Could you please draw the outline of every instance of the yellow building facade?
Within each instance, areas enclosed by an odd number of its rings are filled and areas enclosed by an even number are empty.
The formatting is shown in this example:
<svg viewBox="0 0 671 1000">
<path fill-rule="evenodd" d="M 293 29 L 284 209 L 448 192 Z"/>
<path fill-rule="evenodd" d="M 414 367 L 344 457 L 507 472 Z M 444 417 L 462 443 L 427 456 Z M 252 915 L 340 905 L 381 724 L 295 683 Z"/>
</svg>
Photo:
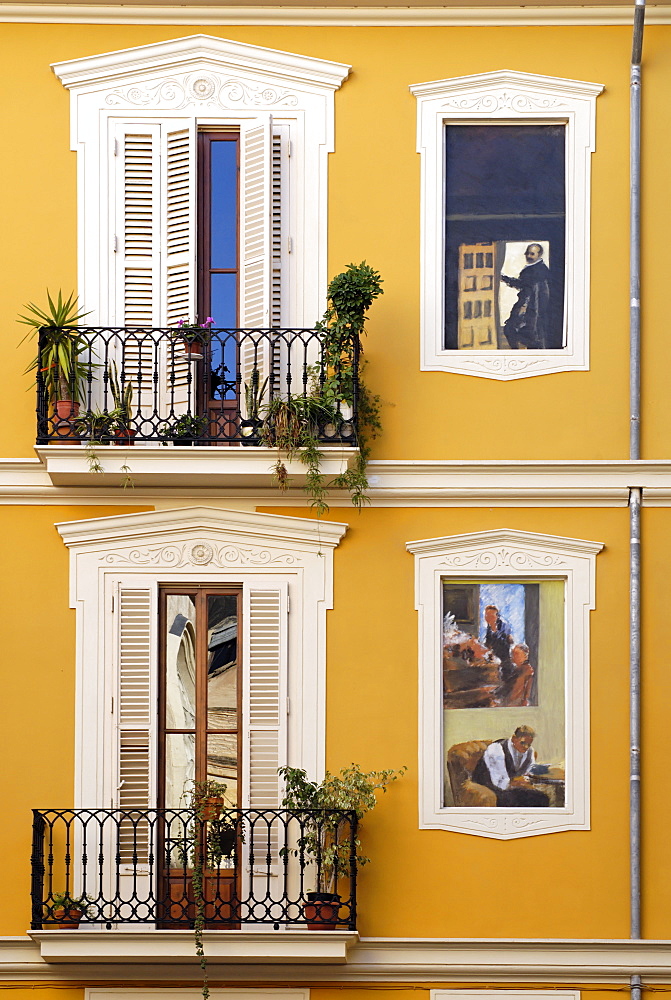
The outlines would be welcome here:
<svg viewBox="0 0 671 1000">
<path fill-rule="evenodd" d="M 80 1000 L 197 999 L 203 976 L 194 945 L 194 865 L 204 858 L 207 974 L 213 996 L 316 1000 L 421 992 L 429 1000 L 578 998 L 581 994 L 671 989 L 664 619 L 671 483 L 666 412 L 665 233 L 671 6 L 648 8 L 642 66 L 642 315 L 640 457 L 630 455 L 630 68 L 633 10 L 629 4 L 567 6 L 539 0 L 538 6 L 237 6 L 0 3 L 3 93 L 3 327 L 8 353 L 0 405 L 6 763 L 2 784 L 11 819 L 0 832 L 5 871 L 0 899 L 0 989 Z M 370 304 L 362 347 L 368 393 L 380 397 L 381 432 L 369 442 L 367 501 L 356 511 L 345 488 L 330 486 L 326 513 L 311 509 L 300 454 L 282 455 L 270 415 L 273 400 L 320 399 L 326 382 L 341 395 L 311 417 L 327 481 L 355 468 L 362 401 L 351 381 L 352 344 L 326 356 L 315 323 L 324 311 L 329 280 L 361 260 L 382 274 L 384 294 Z M 314 782 L 356 761 L 364 771 L 401 770 L 358 830 L 369 864 L 357 865 L 353 815 L 340 817 L 335 926 L 308 927 L 307 894 L 322 885 L 333 824 L 282 804 L 281 767 L 302 768 Z M 46 291 L 79 295 L 83 343 L 57 412 L 58 367 L 15 320 Z M 641 935 L 631 930 L 630 617 L 641 630 L 640 892 Z M 187 789 L 194 778 L 224 780 L 229 798 L 212 814 L 194 813 Z M 466 293 L 484 291 L 488 335 L 471 350 L 463 333 Z M 631 505 L 641 498 L 641 575 L 631 581 Z M 58 927 L 58 898 L 87 896 L 80 926 Z M 133 392 L 121 416 L 113 379 Z M 279 456 L 290 479 L 283 492 L 272 473 Z M 494 247 L 477 286 L 479 246 Z"/>
</svg>

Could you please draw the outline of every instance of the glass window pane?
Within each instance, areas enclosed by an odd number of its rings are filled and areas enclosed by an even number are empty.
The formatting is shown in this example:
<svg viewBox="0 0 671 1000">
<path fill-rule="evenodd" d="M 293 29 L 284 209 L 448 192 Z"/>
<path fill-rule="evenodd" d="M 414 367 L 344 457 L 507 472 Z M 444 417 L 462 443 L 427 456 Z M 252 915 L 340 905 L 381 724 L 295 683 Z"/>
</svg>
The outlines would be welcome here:
<svg viewBox="0 0 671 1000">
<path fill-rule="evenodd" d="M 166 670 L 166 729 L 192 729 L 195 725 L 195 604 L 192 596 L 168 594 L 166 598 L 165 638 Z"/>
<path fill-rule="evenodd" d="M 236 595 L 209 595 L 207 599 L 208 627 L 208 729 L 238 729 L 238 699 L 237 676 L 238 648 L 238 603 Z"/>
<path fill-rule="evenodd" d="M 194 781 L 195 773 L 195 736 L 192 732 L 187 734 L 166 734 L 165 755 L 165 808 L 186 808 L 188 803 L 191 785 L 187 783 Z"/>
<path fill-rule="evenodd" d="M 212 372 L 214 376 L 212 398 L 235 398 L 236 390 L 236 371 L 238 347 L 235 334 L 229 336 L 221 335 L 212 338 L 210 351 Z M 237 325 L 237 274 L 211 274 L 211 285 L 210 315 L 214 318 L 216 327 L 224 329 L 234 329 Z"/>
<path fill-rule="evenodd" d="M 211 160 L 211 255 L 210 268 L 233 269 L 237 267 L 237 202 L 238 198 L 237 159 L 237 140 L 218 140 L 210 142 Z M 218 323 L 223 326 L 228 324 Z"/>
<path fill-rule="evenodd" d="M 237 781 L 238 767 L 238 737 L 236 733 L 227 734 L 210 734 L 207 738 L 207 779 L 222 782 L 227 786 L 226 801 L 229 806 L 236 806 L 238 802 L 238 785 Z"/>
</svg>

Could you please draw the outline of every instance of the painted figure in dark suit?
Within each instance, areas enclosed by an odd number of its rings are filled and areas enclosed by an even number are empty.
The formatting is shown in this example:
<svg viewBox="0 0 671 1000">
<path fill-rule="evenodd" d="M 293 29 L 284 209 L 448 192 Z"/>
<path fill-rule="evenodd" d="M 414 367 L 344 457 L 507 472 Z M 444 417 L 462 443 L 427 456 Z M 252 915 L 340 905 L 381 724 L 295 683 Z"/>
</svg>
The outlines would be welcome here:
<svg viewBox="0 0 671 1000">
<path fill-rule="evenodd" d="M 489 788 L 495 793 L 497 807 L 547 807 L 550 799 L 545 793 L 533 788 L 529 775 L 536 761 L 536 756 L 532 746 L 536 733 L 531 727 L 519 725 L 510 739 L 500 739 L 490 743 L 474 770 L 472 780 Z"/>
<path fill-rule="evenodd" d="M 528 245 L 525 251 L 527 266 L 523 268 L 517 279 L 501 274 L 501 280 L 510 286 L 519 290 L 517 302 L 513 305 L 510 315 L 503 326 L 503 332 L 511 349 L 542 349 L 548 347 L 550 342 L 550 272 L 542 257 L 544 248 L 536 242 Z"/>
</svg>

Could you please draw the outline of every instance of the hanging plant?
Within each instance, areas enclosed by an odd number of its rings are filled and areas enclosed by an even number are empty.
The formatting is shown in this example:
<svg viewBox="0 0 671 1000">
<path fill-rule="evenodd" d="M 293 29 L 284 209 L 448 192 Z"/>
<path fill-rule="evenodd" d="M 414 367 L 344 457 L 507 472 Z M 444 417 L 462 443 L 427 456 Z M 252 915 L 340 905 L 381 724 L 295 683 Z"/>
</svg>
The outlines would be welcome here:
<svg viewBox="0 0 671 1000">
<path fill-rule="evenodd" d="M 321 335 L 321 358 L 319 363 L 307 367 L 308 393 L 270 400 L 263 409 L 264 422 L 261 431 L 261 439 L 266 444 L 277 447 L 280 453 L 274 468 L 275 477 L 280 490 L 288 489 L 289 478 L 285 462 L 298 456 L 307 469 L 305 491 L 319 516 L 329 511 L 328 496 L 332 487 L 347 490 L 355 507 L 360 509 L 368 502 L 366 468 L 370 453 L 370 442 L 380 431 L 380 397 L 370 392 L 364 382 L 361 338 L 365 332 L 366 313 L 375 299 L 383 293 L 381 275 L 363 261 L 359 265 L 349 264 L 346 270 L 333 278 L 327 289 L 327 309 L 315 328 Z M 357 441 L 359 450 L 354 467 L 327 482 L 321 470 L 320 432 L 327 424 L 341 430 L 346 422 L 343 412 L 346 408 L 357 413 Z"/>
</svg>

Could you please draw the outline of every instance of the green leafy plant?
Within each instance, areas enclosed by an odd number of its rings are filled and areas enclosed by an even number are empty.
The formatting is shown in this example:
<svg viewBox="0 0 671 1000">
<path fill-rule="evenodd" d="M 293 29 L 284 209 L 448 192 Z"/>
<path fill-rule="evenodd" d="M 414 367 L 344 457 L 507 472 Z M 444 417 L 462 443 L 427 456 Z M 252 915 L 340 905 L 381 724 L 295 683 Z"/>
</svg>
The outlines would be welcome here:
<svg viewBox="0 0 671 1000">
<path fill-rule="evenodd" d="M 114 405 L 114 409 L 110 415 L 114 414 L 114 428 L 126 431 L 130 429 L 133 415 L 132 410 L 133 390 L 132 383 L 126 382 L 124 386 L 120 381 L 116 364 L 112 360 L 108 367 L 109 383 Z"/>
<path fill-rule="evenodd" d="M 244 385 L 246 414 L 247 419 L 252 420 L 259 420 L 261 408 L 266 393 L 268 382 L 267 376 L 262 384 L 260 381 L 260 374 L 258 369 L 254 368 L 250 377 L 250 381 Z"/>
<path fill-rule="evenodd" d="M 370 442 L 381 431 L 380 398 L 367 388 L 363 375 L 365 364 L 361 354 L 367 312 L 375 299 L 383 293 L 381 275 L 364 261 L 359 264 L 349 264 L 346 270 L 333 278 L 327 289 L 327 308 L 321 321 L 315 325 L 321 336 L 321 358 L 319 363 L 307 367 L 309 394 L 282 400 L 272 399 L 266 408 L 262 438 L 266 444 L 274 445 L 291 460 L 298 455 L 307 469 L 304 489 L 319 517 L 329 511 L 328 496 L 332 488 L 347 489 L 354 506 L 360 509 L 368 502 L 366 468 L 370 453 Z M 345 423 L 343 407 L 356 408 L 358 454 L 354 466 L 327 482 L 321 471 L 323 456 L 319 449 L 319 427 L 331 422 L 337 429 Z M 273 469 L 280 490 L 288 487 L 290 479 L 281 453 Z M 310 419 L 310 412 L 319 414 L 318 420 Z M 275 409 L 284 410 L 284 414 L 277 414 Z"/>
<path fill-rule="evenodd" d="M 187 319 L 183 319 L 179 321 L 176 327 L 170 330 L 170 336 L 177 339 L 180 339 L 188 343 L 198 342 L 207 343 L 211 340 L 211 328 L 214 323 L 213 317 L 208 317 L 201 323 Z"/>
<path fill-rule="evenodd" d="M 167 439 L 189 439 L 193 440 L 199 438 L 203 433 L 207 426 L 207 418 L 201 415 L 185 414 L 176 419 L 166 427 L 159 432 L 161 436 Z"/>
<path fill-rule="evenodd" d="M 30 364 L 23 373 L 36 372 L 40 374 L 49 402 L 59 400 L 81 402 L 84 397 L 85 385 L 93 364 L 82 362 L 81 357 L 90 349 L 87 340 L 76 328 L 79 323 L 88 313 L 80 310 L 77 296 L 73 293 L 64 299 L 60 289 L 55 300 L 47 289 L 47 308 L 42 308 L 32 303 L 24 304 L 25 313 L 17 321 L 31 328 L 19 343 L 36 336 L 42 335 L 37 357 Z"/>
<path fill-rule="evenodd" d="M 57 911 L 64 911 L 59 919 L 63 919 L 70 921 L 74 924 L 78 922 L 80 918 L 90 915 L 90 903 L 93 901 L 85 894 L 74 896 L 67 892 L 57 893 L 53 894 L 51 908 L 51 915 L 58 919 Z"/>
<path fill-rule="evenodd" d="M 277 771 L 285 779 L 285 791 L 282 806 L 305 815 L 301 816 L 303 833 L 295 849 L 284 848 L 284 855 L 304 856 L 316 863 L 316 888 L 318 892 L 336 893 L 338 879 L 349 876 L 351 859 L 350 827 L 348 821 L 342 817 L 341 811 L 353 811 L 359 820 L 376 805 L 378 791 L 386 792 L 388 785 L 403 775 L 407 768 L 363 772 L 358 764 L 353 763 L 335 775 L 327 771 L 321 783 L 311 781 L 304 770 L 285 766 Z M 371 861 L 363 852 L 358 834 L 354 841 L 356 864 L 362 868 Z"/>
</svg>

